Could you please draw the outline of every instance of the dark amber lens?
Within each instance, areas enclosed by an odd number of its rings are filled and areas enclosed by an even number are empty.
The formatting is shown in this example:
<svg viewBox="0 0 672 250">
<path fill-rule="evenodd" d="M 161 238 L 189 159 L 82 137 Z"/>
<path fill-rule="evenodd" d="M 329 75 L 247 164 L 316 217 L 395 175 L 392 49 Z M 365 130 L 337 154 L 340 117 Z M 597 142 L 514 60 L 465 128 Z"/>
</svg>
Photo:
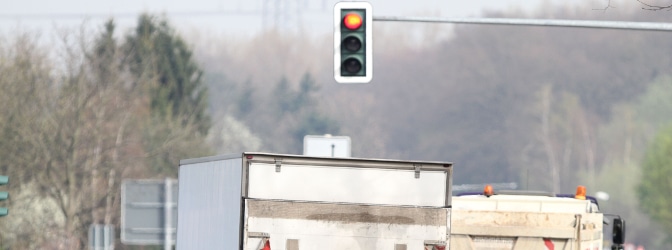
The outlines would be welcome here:
<svg viewBox="0 0 672 250">
<path fill-rule="evenodd" d="M 360 39 L 354 36 L 349 36 L 343 40 L 343 45 L 345 49 L 351 52 L 355 52 L 359 50 L 362 46 L 362 43 Z"/>
</svg>

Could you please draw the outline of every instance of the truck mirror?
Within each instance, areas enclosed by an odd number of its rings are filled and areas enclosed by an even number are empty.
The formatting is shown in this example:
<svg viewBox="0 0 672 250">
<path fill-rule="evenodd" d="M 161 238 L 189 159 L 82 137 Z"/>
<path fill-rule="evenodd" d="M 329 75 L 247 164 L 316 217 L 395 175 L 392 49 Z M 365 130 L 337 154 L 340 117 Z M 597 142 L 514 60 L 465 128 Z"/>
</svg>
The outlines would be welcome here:
<svg viewBox="0 0 672 250">
<path fill-rule="evenodd" d="M 624 244 L 625 236 L 626 229 L 625 228 L 626 225 L 624 220 L 620 218 L 614 218 L 613 223 L 612 240 L 613 244 L 615 244 L 619 245 Z"/>
</svg>

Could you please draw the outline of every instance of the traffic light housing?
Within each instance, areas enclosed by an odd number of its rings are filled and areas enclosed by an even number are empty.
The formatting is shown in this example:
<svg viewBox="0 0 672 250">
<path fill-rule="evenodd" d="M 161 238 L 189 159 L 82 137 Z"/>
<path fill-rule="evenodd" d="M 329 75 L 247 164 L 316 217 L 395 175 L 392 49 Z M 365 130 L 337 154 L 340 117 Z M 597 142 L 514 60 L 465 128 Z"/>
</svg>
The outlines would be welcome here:
<svg viewBox="0 0 672 250">
<path fill-rule="evenodd" d="M 3 201 L 8 199 L 9 198 L 9 194 L 7 191 L 4 191 L 0 192 L 0 201 Z M 0 185 L 7 185 L 9 181 L 9 177 L 7 176 L 0 176 Z M 8 208 L 4 207 L 0 207 L 0 217 L 8 215 Z"/>
<path fill-rule="evenodd" d="M 339 2 L 335 5 L 334 12 L 334 68 L 335 80 L 339 83 L 367 83 L 371 81 L 373 69 L 372 56 L 372 24 L 373 20 L 371 3 L 365 2 Z"/>
</svg>

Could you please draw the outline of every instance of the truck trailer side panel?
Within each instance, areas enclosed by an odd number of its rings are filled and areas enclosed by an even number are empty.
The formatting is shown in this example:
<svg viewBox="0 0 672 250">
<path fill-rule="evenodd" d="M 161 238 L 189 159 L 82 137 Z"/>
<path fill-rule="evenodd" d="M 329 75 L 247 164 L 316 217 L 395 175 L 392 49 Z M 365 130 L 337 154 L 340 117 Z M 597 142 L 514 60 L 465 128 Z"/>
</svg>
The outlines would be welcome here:
<svg viewBox="0 0 672 250">
<path fill-rule="evenodd" d="M 242 202 L 240 195 L 241 189 L 242 164 L 240 158 L 216 161 L 207 161 L 190 164 L 188 168 L 180 168 L 179 175 L 180 184 L 179 191 L 178 229 L 176 245 L 177 249 L 240 249 L 240 229 L 241 225 L 240 218 Z M 209 223 L 197 223 L 206 221 Z"/>
</svg>

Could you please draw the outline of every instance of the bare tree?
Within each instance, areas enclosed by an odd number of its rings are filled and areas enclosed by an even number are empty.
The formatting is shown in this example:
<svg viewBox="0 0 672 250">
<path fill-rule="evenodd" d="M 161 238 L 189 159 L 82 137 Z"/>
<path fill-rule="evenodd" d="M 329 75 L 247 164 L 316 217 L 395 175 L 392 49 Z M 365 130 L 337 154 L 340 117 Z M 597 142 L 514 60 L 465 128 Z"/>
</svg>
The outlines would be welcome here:
<svg viewBox="0 0 672 250">
<path fill-rule="evenodd" d="M 542 142 L 547 158 L 547 162 L 552 183 L 552 191 L 556 193 L 560 191 L 560 172 L 558 160 L 551 136 L 551 126 L 550 122 L 552 97 L 552 87 L 548 84 L 542 91 L 542 96 L 541 100 L 542 104 L 541 125 L 541 130 L 540 141 Z"/>
<path fill-rule="evenodd" d="M 120 180 L 128 166 L 133 166 L 132 162 L 119 159 L 141 159 L 143 155 L 140 144 L 138 132 L 127 128 L 139 119 L 135 115 L 143 104 L 124 72 L 121 62 L 121 56 L 114 49 L 116 45 L 110 46 L 111 50 L 93 51 L 91 43 L 84 34 L 66 33 L 61 38 L 62 52 L 57 59 L 50 60 L 46 55 L 37 54 L 37 48 L 25 37 L 14 43 L 14 54 L 5 56 L 5 72 L 14 72 L 15 76 L 4 83 L 12 91 L 3 96 L 8 105 L 14 109 L 2 109 L 7 120 L 4 124 L 3 145 L 11 173 L 30 184 L 23 186 L 34 188 L 37 199 L 32 200 L 34 206 L 42 206 L 53 201 L 58 214 L 52 220 L 53 229 L 44 234 L 34 234 L 31 241 L 41 247 L 61 249 L 78 249 L 83 248 L 89 223 L 114 223 L 118 215 L 119 191 Z M 105 33 L 96 43 L 104 43 Z"/>
<path fill-rule="evenodd" d="M 641 9 L 648 10 L 656 11 L 663 10 L 668 10 L 666 11 L 672 10 L 672 4 L 665 5 L 651 4 L 645 2 L 641 0 L 636 0 L 641 4 L 645 6 Z"/>
</svg>

